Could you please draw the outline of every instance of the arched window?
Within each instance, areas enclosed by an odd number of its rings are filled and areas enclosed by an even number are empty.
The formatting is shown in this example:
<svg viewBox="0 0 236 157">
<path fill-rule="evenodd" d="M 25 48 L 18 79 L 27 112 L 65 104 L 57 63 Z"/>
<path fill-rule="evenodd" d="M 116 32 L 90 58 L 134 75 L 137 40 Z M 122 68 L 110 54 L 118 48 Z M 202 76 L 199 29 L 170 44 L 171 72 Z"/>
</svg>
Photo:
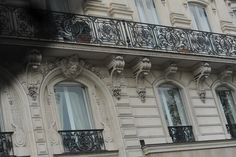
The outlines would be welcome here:
<svg viewBox="0 0 236 157">
<path fill-rule="evenodd" d="M 190 126 L 187 117 L 185 109 L 182 98 L 181 93 L 179 88 L 171 84 L 163 84 L 159 86 L 158 91 L 162 106 L 164 112 L 165 118 L 167 122 L 169 133 L 172 138 L 173 142 L 190 142 L 194 141 L 194 138 L 192 130 L 192 126 Z"/>
<path fill-rule="evenodd" d="M 87 92 L 86 87 L 79 83 L 69 82 L 61 82 L 57 84 L 56 84 L 54 88 L 55 92 L 56 102 L 62 130 L 77 130 L 88 129 L 92 129 L 94 125 L 93 122 L 90 105 Z"/>
<path fill-rule="evenodd" d="M 189 3 L 188 6 L 189 4 L 190 11 L 192 15 L 192 24 L 194 28 L 195 29 L 205 31 L 211 31 L 210 25 L 208 19 L 208 18 L 205 7 L 202 5 L 194 3 Z"/>
<path fill-rule="evenodd" d="M 159 21 L 154 0 L 135 0 L 135 4 L 137 9 L 140 21 L 141 22 L 148 23 L 159 24 Z"/>
<path fill-rule="evenodd" d="M 221 106 L 224 112 L 225 117 L 228 124 L 236 124 L 236 107 L 234 99 L 232 94 L 233 92 L 232 90 L 224 86 L 219 86 L 221 87 L 216 88 L 216 92 L 220 100 Z"/>
</svg>

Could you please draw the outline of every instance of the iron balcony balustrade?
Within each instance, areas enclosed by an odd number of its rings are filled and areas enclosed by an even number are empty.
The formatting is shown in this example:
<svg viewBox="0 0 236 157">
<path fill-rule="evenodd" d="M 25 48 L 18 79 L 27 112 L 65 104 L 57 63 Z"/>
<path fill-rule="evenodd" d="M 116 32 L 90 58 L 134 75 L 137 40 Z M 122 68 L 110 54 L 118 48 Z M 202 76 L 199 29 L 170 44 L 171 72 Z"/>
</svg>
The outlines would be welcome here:
<svg viewBox="0 0 236 157">
<path fill-rule="evenodd" d="M 173 143 L 179 143 L 194 142 L 195 140 L 192 129 L 192 126 L 169 126 L 168 128 L 170 136 L 171 136 Z"/>
<path fill-rule="evenodd" d="M 227 124 L 226 127 L 229 134 L 230 132 L 232 139 L 236 139 L 236 124 Z"/>
<path fill-rule="evenodd" d="M 0 5 L 0 37 L 27 39 L 45 41 L 53 41 L 69 43 L 82 43 L 103 46 L 130 48 L 149 49 L 157 51 L 169 51 L 174 53 L 189 54 L 223 57 L 236 56 L 236 36 L 186 29 L 143 23 L 115 19 L 81 15 L 57 12 L 42 10 L 38 10 Z"/>
<path fill-rule="evenodd" d="M 94 152 L 98 152 L 105 151 L 105 146 L 102 132 L 104 131 L 101 129 L 97 129 L 95 130 L 73 130 L 59 131 L 59 133 L 61 136 L 64 148 L 64 152 L 67 153 L 79 153 Z"/>
<path fill-rule="evenodd" d="M 0 132 L 0 157 L 10 157 L 14 156 L 13 148 L 12 137 L 13 132 Z"/>
</svg>

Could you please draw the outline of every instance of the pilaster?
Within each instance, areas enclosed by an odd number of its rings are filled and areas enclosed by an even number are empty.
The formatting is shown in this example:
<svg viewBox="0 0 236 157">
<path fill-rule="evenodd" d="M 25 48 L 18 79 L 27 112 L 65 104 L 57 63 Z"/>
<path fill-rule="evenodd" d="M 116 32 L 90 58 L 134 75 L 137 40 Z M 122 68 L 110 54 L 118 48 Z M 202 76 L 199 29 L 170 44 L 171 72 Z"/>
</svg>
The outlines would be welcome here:
<svg viewBox="0 0 236 157">
<path fill-rule="evenodd" d="M 86 15 L 97 16 L 108 16 L 108 12 L 109 8 L 101 1 L 103 0 L 88 0 L 90 1 L 86 1 L 86 3 L 84 5 L 84 12 Z"/>
</svg>

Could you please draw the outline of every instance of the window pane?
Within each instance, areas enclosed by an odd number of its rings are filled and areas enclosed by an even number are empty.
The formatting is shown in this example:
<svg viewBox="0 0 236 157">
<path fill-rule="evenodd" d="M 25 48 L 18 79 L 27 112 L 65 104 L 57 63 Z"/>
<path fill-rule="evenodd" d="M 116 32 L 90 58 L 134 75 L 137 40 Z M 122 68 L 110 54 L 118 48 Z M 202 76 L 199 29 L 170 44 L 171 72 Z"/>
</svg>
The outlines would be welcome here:
<svg viewBox="0 0 236 157">
<path fill-rule="evenodd" d="M 86 91 L 80 84 L 70 83 L 60 83 L 55 86 L 55 92 L 57 105 L 59 113 L 60 120 L 62 127 L 62 129 L 66 130 L 87 129 L 91 129 L 92 127 L 92 123 L 90 114 L 89 110 L 89 105 L 87 99 Z"/>
<path fill-rule="evenodd" d="M 227 89 L 219 89 L 221 90 L 217 90 L 218 95 L 220 99 L 221 104 L 224 111 L 225 116 L 228 124 L 235 124 L 236 120 L 236 108 L 235 103 L 232 96 L 231 90 Z"/>
<path fill-rule="evenodd" d="M 167 121 L 169 126 L 178 126 L 187 125 L 187 120 L 184 108 L 179 91 L 179 89 L 173 86 L 169 85 L 163 85 L 159 87 L 159 91 L 161 99 L 161 102 L 165 113 L 165 117 Z"/>
<path fill-rule="evenodd" d="M 199 30 L 206 31 L 211 31 L 208 19 L 205 8 L 202 6 L 194 4 L 189 4 L 189 7 L 192 14 L 192 20 L 193 18 L 192 23 L 194 28 Z"/>
<path fill-rule="evenodd" d="M 158 24 L 159 22 L 157 14 L 155 5 L 153 0 L 135 0 L 135 2 L 138 12 L 140 21 L 145 23 L 149 23 Z"/>
</svg>

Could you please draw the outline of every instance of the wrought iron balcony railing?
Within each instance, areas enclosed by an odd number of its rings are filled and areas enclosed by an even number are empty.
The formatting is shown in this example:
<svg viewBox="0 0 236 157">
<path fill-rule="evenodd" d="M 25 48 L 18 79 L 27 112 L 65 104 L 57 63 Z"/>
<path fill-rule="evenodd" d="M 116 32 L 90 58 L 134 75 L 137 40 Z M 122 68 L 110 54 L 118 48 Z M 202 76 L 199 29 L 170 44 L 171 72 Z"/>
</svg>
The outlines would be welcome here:
<svg viewBox="0 0 236 157">
<path fill-rule="evenodd" d="M 0 37 L 6 37 L 21 38 L 35 40 L 66 42 L 94 44 L 95 45 L 129 48 L 135 48 L 148 49 L 162 51 L 167 51 L 175 53 L 217 56 L 226 57 L 236 55 L 236 36 L 186 29 L 149 24 L 130 21 L 89 16 L 40 10 L 36 10 L 24 8 L 19 8 L 1 5 L 0 6 Z"/>
<path fill-rule="evenodd" d="M 192 129 L 192 126 L 169 126 L 168 128 L 170 136 L 171 136 L 173 143 L 181 143 L 190 142 L 194 142 L 195 140 Z"/>
<path fill-rule="evenodd" d="M 236 139 L 236 124 L 227 124 L 226 127 L 228 131 L 231 135 L 232 138 L 235 139 Z"/>
<path fill-rule="evenodd" d="M 60 135 L 61 135 L 65 153 L 77 153 L 90 152 L 94 152 L 105 151 L 105 146 L 102 132 L 104 131 L 102 129 L 98 129 L 96 130 L 75 130 L 59 131 Z"/>
<path fill-rule="evenodd" d="M 12 136 L 13 132 L 0 132 L 0 157 L 8 157 L 13 156 L 14 153 L 13 150 Z"/>
</svg>

